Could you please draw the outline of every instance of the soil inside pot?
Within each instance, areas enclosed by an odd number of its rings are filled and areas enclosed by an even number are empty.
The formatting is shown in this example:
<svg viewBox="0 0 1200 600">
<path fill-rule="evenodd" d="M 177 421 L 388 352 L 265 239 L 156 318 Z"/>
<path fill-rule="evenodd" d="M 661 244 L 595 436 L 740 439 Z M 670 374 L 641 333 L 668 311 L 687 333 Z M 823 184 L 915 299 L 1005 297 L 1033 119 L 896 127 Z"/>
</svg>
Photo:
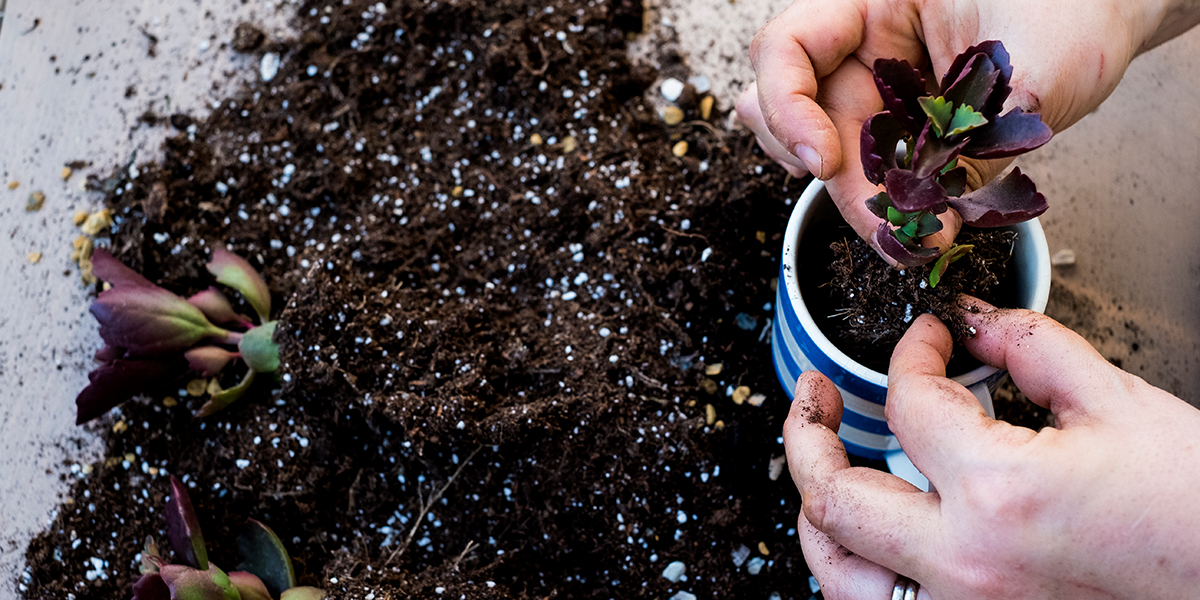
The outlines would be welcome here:
<svg viewBox="0 0 1200 600">
<path fill-rule="evenodd" d="M 797 261 L 800 288 L 814 320 L 825 336 L 850 357 L 868 368 L 885 374 L 895 346 L 916 317 L 925 313 L 932 313 L 945 323 L 956 340 L 972 335 L 956 308 L 956 298 L 963 292 L 1002 307 L 1015 307 L 1017 300 L 1017 278 L 1012 273 L 1011 251 L 1016 233 L 1006 229 L 983 230 L 965 227 L 955 243 L 975 245 L 973 251 L 951 265 L 935 288 L 926 283 L 933 264 L 897 270 L 887 264 L 832 211 L 825 211 L 818 214 L 803 236 Z M 981 364 L 956 341 L 947 372 L 951 377 L 969 372 Z"/>
</svg>

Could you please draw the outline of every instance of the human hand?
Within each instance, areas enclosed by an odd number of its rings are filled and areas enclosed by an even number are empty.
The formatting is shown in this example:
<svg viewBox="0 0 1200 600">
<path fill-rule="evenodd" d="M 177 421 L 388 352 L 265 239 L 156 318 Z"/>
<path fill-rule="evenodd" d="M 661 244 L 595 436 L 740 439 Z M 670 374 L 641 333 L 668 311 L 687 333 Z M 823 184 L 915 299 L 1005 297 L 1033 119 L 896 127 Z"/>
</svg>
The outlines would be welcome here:
<svg viewBox="0 0 1200 600">
<path fill-rule="evenodd" d="M 951 346 L 949 331 L 935 318 L 925 314 L 915 321 L 897 347 L 890 364 L 886 419 L 908 456 L 937 489 L 927 494 L 894 476 L 871 469 L 850 467 L 836 433 L 843 407 L 837 389 L 821 374 L 809 371 L 801 376 L 784 432 L 789 469 L 804 499 L 798 527 L 803 554 L 828 600 L 887 600 L 899 573 L 918 581 L 921 599 L 1193 598 L 1200 587 L 1200 467 L 1200 411 L 1108 363 L 1082 338 L 1043 315 L 1021 310 L 1000 310 L 968 297 L 967 321 L 978 333 L 965 344 L 972 354 L 991 365 L 1009 370 L 1017 386 L 1034 402 L 1053 411 L 1058 425 L 1038 432 L 989 419 L 969 390 L 944 377 Z"/>
<path fill-rule="evenodd" d="M 1173 2 L 1116 0 L 798 0 L 760 30 L 749 50 L 759 82 L 745 91 L 737 104 L 738 117 L 755 132 L 764 151 L 797 177 L 809 171 L 827 181 L 828 191 L 846 219 L 859 235 L 870 242 L 880 221 L 863 203 L 879 191 L 863 174 L 859 151 L 859 136 L 863 121 L 883 108 L 870 69 L 878 58 L 901 58 L 925 72 L 927 79 L 938 80 L 958 53 L 988 38 L 1002 41 L 1010 54 L 1015 73 L 1005 111 L 1018 107 L 1037 113 L 1057 133 L 1095 109 L 1114 89 L 1131 60 L 1141 50 L 1187 28 L 1179 23 L 1194 23 L 1200 10 L 1173 5 L 1199 4 L 1190 0 Z M 1002 170 L 1010 159 L 960 162 L 968 170 L 968 188 L 979 188 Z M 944 214 L 944 229 L 926 243 L 948 248 L 961 224 L 953 214 Z M 1174 20 L 1164 25 L 1168 13 Z"/>
</svg>

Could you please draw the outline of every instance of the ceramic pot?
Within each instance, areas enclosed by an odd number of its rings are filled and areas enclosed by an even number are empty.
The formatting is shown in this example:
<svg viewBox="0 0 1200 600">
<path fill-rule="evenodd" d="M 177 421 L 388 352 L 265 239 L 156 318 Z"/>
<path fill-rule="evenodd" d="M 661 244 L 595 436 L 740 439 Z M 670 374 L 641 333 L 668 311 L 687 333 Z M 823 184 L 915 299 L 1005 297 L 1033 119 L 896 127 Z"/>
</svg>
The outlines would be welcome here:
<svg viewBox="0 0 1200 600">
<path fill-rule="evenodd" d="M 814 223 L 837 213 L 822 181 L 814 180 L 804 191 L 791 215 L 784 238 L 772 336 L 773 360 L 778 378 L 789 398 L 793 397 L 796 381 L 803 371 L 817 369 L 838 387 L 844 403 L 843 419 L 838 433 L 849 453 L 868 458 L 886 460 L 893 471 L 924 489 L 928 485 L 903 454 L 895 437 L 888 428 L 884 414 L 887 385 L 887 375 L 861 365 L 836 347 L 818 328 L 801 292 L 796 261 L 802 238 Z M 1044 312 L 1049 293 L 1051 270 L 1047 243 L 1040 223 L 1035 219 L 1010 227 L 1017 233 L 1013 253 L 1013 267 L 1017 282 L 1016 298 L 1018 307 Z M 994 416 L 990 394 L 1001 382 L 1007 372 L 985 365 L 951 379 L 966 387 L 979 399 L 989 416 Z"/>
</svg>

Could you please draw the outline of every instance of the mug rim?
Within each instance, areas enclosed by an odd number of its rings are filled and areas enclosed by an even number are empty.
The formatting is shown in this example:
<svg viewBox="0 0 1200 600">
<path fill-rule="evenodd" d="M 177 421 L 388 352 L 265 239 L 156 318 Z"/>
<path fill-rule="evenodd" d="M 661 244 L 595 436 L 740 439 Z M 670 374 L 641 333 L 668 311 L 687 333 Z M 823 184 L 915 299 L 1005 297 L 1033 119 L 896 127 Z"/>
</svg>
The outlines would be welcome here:
<svg viewBox="0 0 1200 600">
<path fill-rule="evenodd" d="M 816 324 L 800 291 L 795 260 L 801 230 L 811 217 L 813 207 L 822 193 L 826 193 L 824 182 L 814 178 L 804 190 L 791 214 L 785 233 L 781 263 L 787 297 L 801 325 L 818 349 L 839 367 L 870 384 L 887 388 L 887 375 L 863 365 L 846 354 L 828 339 Z M 1049 297 L 1050 275 L 1049 250 L 1043 229 L 1038 218 L 1015 225 L 1019 236 L 1025 236 L 1028 243 L 1032 245 L 1031 268 L 1034 279 L 1030 305 L 1020 307 L 1038 312 L 1044 312 Z M 998 368 L 987 365 L 983 365 L 950 379 L 968 388 L 1000 372 Z"/>
</svg>

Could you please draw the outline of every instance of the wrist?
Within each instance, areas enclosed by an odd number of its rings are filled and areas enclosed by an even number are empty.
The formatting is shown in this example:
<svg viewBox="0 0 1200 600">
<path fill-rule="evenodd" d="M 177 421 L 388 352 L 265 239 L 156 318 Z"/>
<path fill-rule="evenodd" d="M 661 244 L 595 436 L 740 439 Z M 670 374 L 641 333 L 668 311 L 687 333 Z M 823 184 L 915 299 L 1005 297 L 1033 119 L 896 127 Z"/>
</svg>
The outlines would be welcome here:
<svg viewBox="0 0 1200 600">
<path fill-rule="evenodd" d="M 1187 31 L 1200 22 L 1200 0 L 1151 0 L 1142 3 L 1144 28 L 1141 44 L 1137 51 L 1139 55 Z"/>
</svg>

